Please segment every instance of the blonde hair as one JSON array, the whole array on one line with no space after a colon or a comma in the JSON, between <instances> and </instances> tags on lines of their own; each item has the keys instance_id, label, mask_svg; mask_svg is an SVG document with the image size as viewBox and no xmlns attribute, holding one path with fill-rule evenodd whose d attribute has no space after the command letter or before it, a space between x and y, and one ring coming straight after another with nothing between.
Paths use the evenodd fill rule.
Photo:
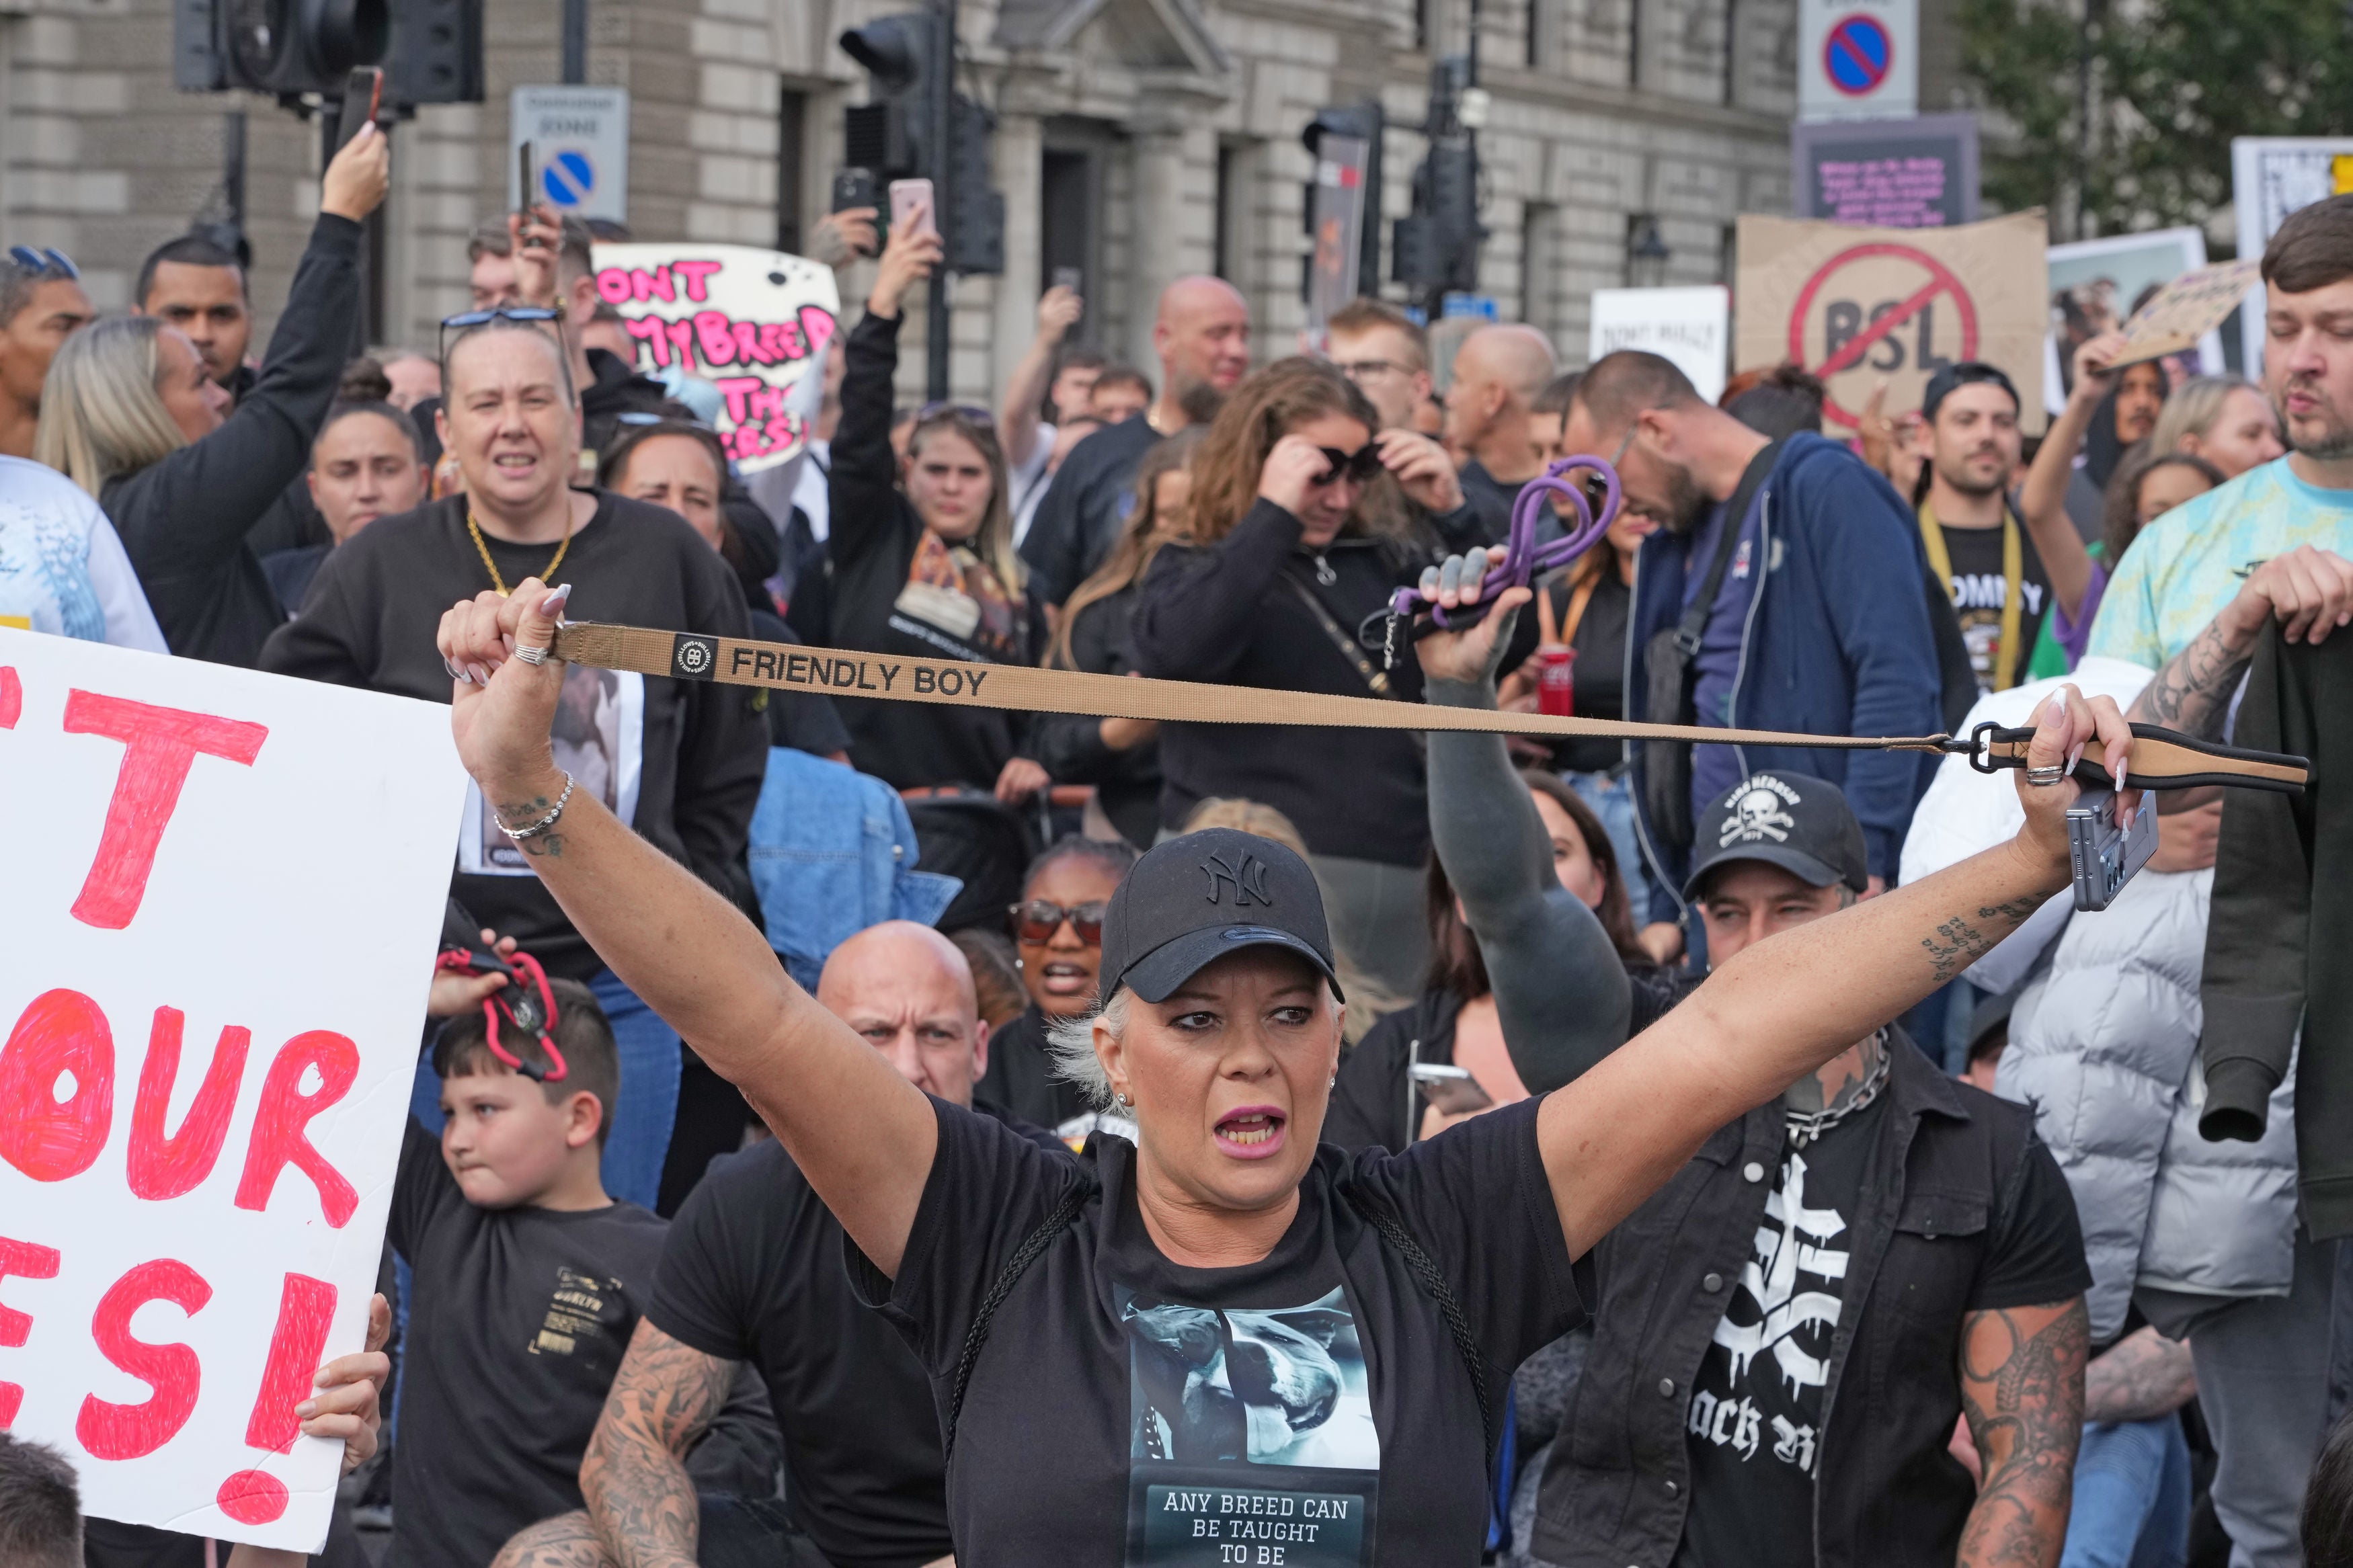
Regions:
<instances>
[{"instance_id":1,"label":"blonde hair","mask_svg":"<svg viewBox=\"0 0 2353 1568\"><path fill-rule=\"evenodd\" d=\"M1210 797L1200 800L1187 816L1180 831L1187 833L1216 827L1225 827L1263 837L1285 846L1312 866L1314 858L1293 822L1281 810L1262 803L1238 797ZM1381 1017L1405 1005L1407 999L1396 996L1360 969L1335 938L1334 944L1335 969L1348 1003L1343 1039L1350 1047L1359 1043Z\"/></svg>"},{"instance_id":2,"label":"blonde hair","mask_svg":"<svg viewBox=\"0 0 2353 1568\"><path fill-rule=\"evenodd\" d=\"M955 405L930 409L918 416L907 443L907 460L911 470L927 437L938 432L948 431L966 440L981 457L990 475L991 494L987 509L966 546L993 572L1008 595L1019 603L1027 580L1027 567L1014 547L1007 463L993 425L985 424Z\"/></svg>"},{"instance_id":3,"label":"blonde hair","mask_svg":"<svg viewBox=\"0 0 2353 1568\"><path fill-rule=\"evenodd\" d=\"M163 324L157 318L132 315L101 320L69 336L53 359L45 382L35 447L37 460L64 474L95 498L109 481L137 472L188 443L157 390L162 370L159 342Z\"/></svg>"},{"instance_id":4,"label":"blonde hair","mask_svg":"<svg viewBox=\"0 0 2353 1568\"><path fill-rule=\"evenodd\" d=\"M2163 403L2147 441L2151 453L2161 456L2178 453L2186 436L2206 437L2220 418L2230 395L2242 388L2263 394L2248 381L2237 375L2218 374L2197 376L2174 388Z\"/></svg>"}]
</instances>

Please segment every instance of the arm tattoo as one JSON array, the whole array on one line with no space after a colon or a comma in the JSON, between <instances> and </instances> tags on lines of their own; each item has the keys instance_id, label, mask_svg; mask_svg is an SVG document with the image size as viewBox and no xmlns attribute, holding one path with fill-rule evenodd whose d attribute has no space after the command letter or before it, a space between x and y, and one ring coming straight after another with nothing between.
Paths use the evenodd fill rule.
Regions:
<instances>
[{"instance_id":1,"label":"arm tattoo","mask_svg":"<svg viewBox=\"0 0 2353 1568\"><path fill-rule=\"evenodd\" d=\"M2052 1568L2062 1552L2072 1497L2073 1468L2081 1431L2089 1323L2081 1297L2061 1304L1971 1312L1964 1321L1960 1368L1965 1417L1984 1464L1984 1481L1968 1519L1957 1560L1960 1568Z\"/></svg>"},{"instance_id":2,"label":"arm tattoo","mask_svg":"<svg viewBox=\"0 0 2353 1568\"><path fill-rule=\"evenodd\" d=\"M2092 1361L2087 1369L2084 1420L2113 1422L2147 1420L2171 1413L2196 1397L2197 1388L2191 1352L2187 1345L2163 1338L2152 1325L2137 1331Z\"/></svg>"},{"instance_id":3,"label":"arm tattoo","mask_svg":"<svg viewBox=\"0 0 2353 1568\"><path fill-rule=\"evenodd\" d=\"M2253 647L2234 651L2229 647L2219 618L2207 626L2186 649L2168 662L2130 707L2129 719L2160 724L2205 739L2218 740L2232 694L2252 661Z\"/></svg>"},{"instance_id":4,"label":"arm tattoo","mask_svg":"<svg viewBox=\"0 0 2353 1568\"><path fill-rule=\"evenodd\" d=\"M554 806L554 802L543 795L526 802L500 803L494 810L502 823L519 829L545 816ZM559 831L551 830L516 843L517 847L528 857L562 857L564 837Z\"/></svg>"},{"instance_id":5,"label":"arm tattoo","mask_svg":"<svg viewBox=\"0 0 2353 1568\"><path fill-rule=\"evenodd\" d=\"M1975 919L1981 926L1957 915L1947 920L1920 943L1930 957L1938 984L1950 981L2018 928L2042 903L2040 898L2024 898L1977 909Z\"/></svg>"},{"instance_id":6,"label":"arm tattoo","mask_svg":"<svg viewBox=\"0 0 2353 1568\"><path fill-rule=\"evenodd\" d=\"M691 1568L696 1560L699 1504L682 1458L728 1396L737 1363L693 1351L641 1317L580 1469L580 1480L589 1512L608 1559L617 1568Z\"/></svg>"}]
</instances>

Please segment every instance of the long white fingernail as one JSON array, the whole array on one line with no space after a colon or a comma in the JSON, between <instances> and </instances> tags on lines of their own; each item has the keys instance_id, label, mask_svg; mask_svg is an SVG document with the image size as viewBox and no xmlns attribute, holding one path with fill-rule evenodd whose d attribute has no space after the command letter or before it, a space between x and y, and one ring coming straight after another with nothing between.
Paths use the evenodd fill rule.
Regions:
<instances>
[{"instance_id":1,"label":"long white fingernail","mask_svg":"<svg viewBox=\"0 0 2353 1568\"><path fill-rule=\"evenodd\" d=\"M2084 748L2080 742L2069 752L2065 772L2071 777L2082 757Z\"/></svg>"},{"instance_id":2,"label":"long white fingernail","mask_svg":"<svg viewBox=\"0 0 2353 1568\"><path fill-rule=\"evenodd\" d=\"M566 583L554 589L543 599L540 607L540 614L546 618L554 619L560 618L560 614L572 590L572 585Z\"/></svg>"}]
</instances>

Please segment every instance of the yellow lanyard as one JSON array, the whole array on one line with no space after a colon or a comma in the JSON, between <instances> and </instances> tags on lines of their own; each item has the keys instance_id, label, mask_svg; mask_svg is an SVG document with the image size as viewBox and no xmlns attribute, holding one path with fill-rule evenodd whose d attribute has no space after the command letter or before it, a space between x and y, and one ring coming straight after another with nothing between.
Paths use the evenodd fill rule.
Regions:
<instances>
[{"instance_id":1,"label":"yellow lanyard","mask_svg":"<svg viewBox=\"0 0 2353 1568\"><path fill-rule=\"evenodd\" d=\"M2023 607L2023 539L2017 518L2005 501L2002 521L2002 553L2005 587L1997 663L1992 675L1991 689L2006 689L2017 683ZM1924 498L1918 509L1918 521L1931 568L1958 605L1958 593L1942 529L1936 520L1931 504Z\"/></svg>"}]
</instances>

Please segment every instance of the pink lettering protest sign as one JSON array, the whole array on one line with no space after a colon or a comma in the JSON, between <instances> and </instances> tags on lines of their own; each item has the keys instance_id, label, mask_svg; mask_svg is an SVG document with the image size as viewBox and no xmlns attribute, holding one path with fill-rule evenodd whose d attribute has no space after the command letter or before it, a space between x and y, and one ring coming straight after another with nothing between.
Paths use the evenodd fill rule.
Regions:
<instances>
[{"instance_id":1,"label":"pink lettering protest sign","mask_svg":"<svg viewBox=\"0 0 2353 1568\"><path fill-rule=\"evenodd\" d=\"M657 379L692 377L713 384L723 399L717 426L742 472L754 472L785 463L803 450L817 405L815 397L791 395L816 390L839 311L832 269L804 258L746 246L671 244L598 244L594 250L599 296L623 315L637 343L636 369Z\"/></svg>"},{"instance_id":2,"label":"pink lettering protest sign","mask_svg":"<svg viewBox=\"0 0 2353 1568\"><path fill-rule=\"evenodd\" d=\"M0 1426L58 1447L78 1467L85 1511L100 1517L307 1552L322 1545L340 1468L341 1444L301 1436L293 1412L322 1362L363 1347L465 788L441 706L11 629L0 632Z\"/></svg>"}]
</instances>

